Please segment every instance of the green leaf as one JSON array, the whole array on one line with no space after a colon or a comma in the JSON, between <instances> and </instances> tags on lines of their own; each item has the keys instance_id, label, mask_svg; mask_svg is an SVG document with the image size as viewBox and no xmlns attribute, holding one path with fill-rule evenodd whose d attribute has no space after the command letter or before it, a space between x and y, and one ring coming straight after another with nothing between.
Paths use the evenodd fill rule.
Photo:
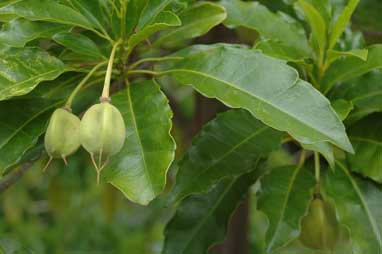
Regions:
<instances>
[{"instance_id":1,"label":"green leaf","mask_svg":"<svg viewBox=\"0 0 382 254\"><path fill-rule=\"evenodd\" d=\"M173 1L171 0L146 0L146 5L142 12L137 28L139 30L143 28L147 25L151 23L161 11L162 11Z\"/></svg>"},{"instance_id":2,"label":"green leaf","mask_svg":"<svg viewBox=\"0 0 382 254\"><path fill-rule=\"evenodd\" d=\"M327 41L327 27L325 21L318 10L313 6L306 1L304 0L299 0L298 3L299 5L302 9L309 25L311 29L311 38L313 46L314 49L319 60L321 60L322 57L326 49Z\"/></svg>"},{"instance_id":3,"label":"green leaf","mask_svg":"<svg viewBox=\"0 0 382 254\"><path fill-rule=\"evenodd\" d=\"M62 45L68 49L76 53L80 54L94 57L97 59L107 59L100 51L97 45L88 37L84 35L79 33L65 32L61 32L56 34L52 37L54 41L58 42L57 43Z\"/></svg>"},{"instance_id":4,"label":"green leaf","mask_svg":"<svg viewBox=\"0 0 382 254\"><path fill-rule=\"evenodd\" d=\"M346 58L340 59L336 61L329 67L324 76L322 81L322 85L324 93L328 93L331 89L336 83L352 79L362 75L374 69L382 68L382 44L377 44L368 47L368 57L367 61L352 57L353 58Z\"/></svg>"},{"instance_id":5,"label":"green leaf","mask_svg":"<svg viewBox=\"0 0 382 254\"><path fill-rule=\"evenodd\" d=\"M91 30L92 26L83 15L69 7L50 0L24 0L22 1L18 1L10 5L0 8L0 14L12 14L34 21L47 21L57 23L72 25L82 27Z\"/></svg>"},{"instance_id":6,"label":"green leaf","mask_svg":"<svg viewBox=\"0 0 382 254\"><path fill-rule=\"evenodd\" d=\"M382 240L381 235L382 223L381 219L382 215L380 207L380 201L382 197L382 190L370 181L352 176L342 163L338 162L336 171L328 171L324 181L324 188L328 196L332 198L335 202L340 222L349 228L353 244L353 254L376 253L382 253Z\"/></svg>"},{"instance_id":7,"label":"green leaf","mask_svg":"<svg viewBox=\"0 0 382 254\"><path fill-rule=\"evenodd\" d=\"M132 201L144 205L146 205L158 195L162 192L166 182L166 174L169 167L174 158L175 145L170 133L172 125L171 119L172 113L165 96L160 90L159 86L153 81L146 81L135 84L129 85L128 88L112 96L113 103L121 112L124 118L126 126L126 140L122 151L113 158L107 170L105 168L106 180L116 187L128 198Z\"/></svg>"},{"instance_id":8,"label":"green leaf","mask_svg":"<svg viewBox=\"0 0 382 254\"><path fill-rule=\"evenodd\" d=\"M105 35L109 24L109 16L111 12L113 12L112 8L108 8L109 6L106 1L83 0L68 0L76 10L82 14L87 19L89 23L91 23L93 27L97 28L105 33ZM106 14L105 11L110 12Z\"/></svg>"},{"instance_id":9,"label":"green leaf","mask_svg":"<svg viewBox=\"0 0 382 254\"><path fill-rule=\"evenodd\" d=\"M346 6L340 15L335 22L334 26L331 31L330 33L329 40L329 49L332 49L335 45L344 31L348 24L350 20L352 15L356 8L360 0L349 0Z\"/></svg>"},{"instance_id":10,"label":"green leaf","mask_svg":"<svg viewBox=\"0 0 382 254\"><path fill-rule=\"evenodd\" d=\"M264 125L249 113L243 110L233 110L219 115L216 119L205 125L202 131L194 140L192 145L179 163L179 168L176 179L176 183L171 193L171 197L170 202L177 201L193 193L205 192L214 184L225 177L238 176L251 170L258 159L266 155L278 147L281 142L281 137L282 133L276 131Z\"/></svg>"},{"instance_id":11,"label":"green leaf","mask_svg":"<svg viewBox=\"0 0 382 254\"><path fill-rule=\"evenodd\" d=\"M257 42L254 48L260 50L265 54L275 58L277 58L288 61L289 62L297 62L302 60L300 55L299 53L295 51L291 51L286 47L281 44L277 41L266 39Z\"/></svg>"},{"instance_id":12,"label":"green leaf","mask_svg":"<svg viewBox=\"0 0 382 254\"><path fill-rule=\"evenodd\" d=\"M355 57L360 59L364 61L367 61L368 55L368 50L366 49L352 49L354 50L346 51L328 50L327 53L327 61L328 65L329 65L338 59L342 57Z\"/></svg>"},{"instance_id":13,"label":"green leaf","mask_svg":"<svg viewBox=\"0 0 382 254\"><path fill-rule=\"evenodd\" d=\"M234 211L240 202L247 193L249 187L253 184L256 179L254 172L235 178L226 178L222 180L207 193L195 195L189 197L182 201L178 207L174 216L165 228L165 240L163 254L183 254L206 253L208 248L215 243L222 241L226 235L228 223L231 215Z\"/></svg>"},{"instance_id":14,"label":"green leaf","mask_svg":"<svg viewBox=\"0 0 382 254\"><path fill-rule=\"evenodd\" d=\"M202 2L194 5L180 13L179 16L182 22L182 26L172 29L161 34L157 41L153 44L156 48L163 44L167 43L171 43L171 44L200 36L208 32L212 28L222 22L226 17L226 13L223 7L212 3L206 2Z\"/></svg>"},{"instance_id":15,"label":"green leaf","mask_svg":"<svg viewBox=\"0 0 382 254\"><path fill-rule=\"evenodd\" d=\"M38 99L19 99L0 102L0 174L2 174L9 168L17 164L26 151L35 145L40 135L42 135L45 131L46 125L51 113L56 106L58 106L57 101Z\"/></svg>"},{"instance_id":16,"label":"green leaf","mask_svg":"<svg viewBox=\"0 0 382 254\"><path fill-rule=\"evenodd\" d=\"M126 16L126 34L129 35L134 31L139 21L141 14L143 10L146 6L148 0L129 0L127 7Z\"/></svg>"},{"instance_id":17,"label":"green leaf","mask_svg":"<svg viewBox=\"0 0 382 254\"><path fill-rule=\"evenodd\" d=\"M329 101L308 83L299 79L296 71L285 63L252 50L226 45L219 44L211 46L196 46L181 51L176 55L185 57L167 68L167 73L171 73L180 84L191 85L204 96L217 98L231 108L243 108L248 110L257 118L266 124L276 129L289 132L293 137L302 143L310 144L324 141L328 141L342 148L347 151L352 152L352 147L347 137L342 123L331 107Z\"/></svg>"},{"instance_id":18,"label":"green leaf","mask_svg":"<svg viewBox=\"0 0 382 254\"><path fill-rule=\"evenodd\" d=\"M36 21L34 22L20 18L19 19L15 19L3 25L2 29L0 32L0 44L8 45L14 47L24 47L27 42L40 38L49 38L56 33L69 30L68 26L43 22Z\"/></svg>"},{"instance_id":19,"label":"green leaf","mask_svg":"<svg viewBox=\"0 0 382 254\"><path fill-rule=\"evenodd\" d=\"M256 2L246 2L238 0L224 0L220 2L226 9L228 16L224 23L229 27L243 26L258 31L263 38L272 40L272 47L277 47L279 52L281 50L288 55L288 59L291 58L297 60L311 57L311 49L308 43L304 29L297 21L283 13L275 14L270 11L265 7Z\"/></svg>"},{"instance_id":20,"label":"green leaf","mask_svg":"<svg viewBox=\"0 0 382 254\"><path fill-rule=\"evenodd\" d=\"M347 155L349 166L352 171L359 173L366 177L368 177L377 182L382 183L382 133L381 131L382 127L381 114L374 114L358 122L350 128L349 135L351 140L354 145L355 151L355 155Z\"/></svg>"},{"instance_id":21,"label":"green leaf","mask_svg":"<svg viewBox=\"0 0 382 254\"><path fill-rule=\"evenodd\" d=\"M182 24L178 16L173 13L169 11L164 11L159 14L153 22L152 24L148 25L141 30L131 36L128 41L129 51L130 52L141 42L146 39L153 34L158 31L181 25Z\"/></svg>"},{"instance_id":22,"label":"green leaf","mask_svg":"<svg viewBox=\"0 0 382 254\"><path fill-rule=\"evenodd\" d=\"M37 48L6 48L4 49L0 49L0 101L16 96L27 94L41 82L47 80L53 80L61 74L66 71L65 65L60 60Z\"/></svg>"},{"instance_id":23,"label":"green leaf","mask_svg":"<svg viewBox=\"0 0 382 254\"><path fill-rule=\"evenodd\" d=\"M312 197L312 190L316 184L313 175L307 169L296 165L294 166L286 166L273 169L269 174L264 175L261 179L261 184L262 188L258 197L258 209L266 214L269 220L269 226L266 235L266 248L268 253L272 253L277 249L282 247L298 237L300 233L300 220L306 212Z\"/></svg>"},{"instance_id":24,"label":"green leaf","mask_svg":"<svg viewBox=\"0 0 382 254\"><path fill-rule=\"evenodd\" d=\"M339 117L342 121L346 119L349 114L353 109L353 105L351 101L348 101L343 99L340 99L333 101L331 104L333 108L336 112Z\"/></svg>"}]
</instances>

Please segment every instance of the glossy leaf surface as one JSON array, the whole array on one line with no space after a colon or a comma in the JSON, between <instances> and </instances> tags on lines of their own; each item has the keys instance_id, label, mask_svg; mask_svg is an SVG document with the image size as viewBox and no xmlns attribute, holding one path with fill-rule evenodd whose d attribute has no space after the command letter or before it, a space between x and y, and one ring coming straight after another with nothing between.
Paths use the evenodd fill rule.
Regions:
<instances>
[{"instance_id":1,"label":"glossy leaf surface","mask_svg":"<svg viewBox=\"0 0 382 254\"><path fill-rule=\"evenodd\" d=\"M352 152L352 147L346 135L343 125L330 105L329 101L308 83L299 79L297 72L283 62L266 56L256 51L222 44L210 46L195 46L179 52L176 56L183 56L184 59L176 62L171 66L167 66L167 73L171 73L179 83L193 86L198 91L208 97L217 98L229 107L247 109L257 118L266 124L276 129L289 132L294 138L303 143L311 144L324 141L329 141L347 151Z\"/></svg>"},{"instance_id":2,"label":"glossy leaf surface","mask_svg":"<svg viewBox=\"0 0 382 254\"><path fill-rule=\"evenodd\" d=\"M125 121L126 129L126 138L124 146L120 152L112 158L111 163L105 170L106 180L123 192L126 197L139 204L146 205L153 199L162 192L166 182L166 174L169 167L174 158L175 144L170 134L172 113L167 100L157 84L152 81L145 81L140 83L129 85L127 88L112 96L113 103L120 111Z\"/></svg>"},{"instance_id":3,"label":"glossy leaf surface","mask_svg":"<svg viewBox=\"0 0 382 254\"><path fill-rule=\"evenodd\" d=\"M249 113L243 110L233 110L220 115L205 126L201 132L194 140L192 145L179 163L179 169L176 179L176 183L171 193L172 197L171 201L177 201L192 193L203 192L207 191L210 187L224 177L237 176L251 170L258 159L266 155L273 150L277 148L281 141L281 133L271 129L257 120Z\"/></svg>"},{"instance_id":4,"label":"glossy leaf surface","mask_svg":"<svg viewBox=\"0 0 382 254\"><path fill-rule=\"evenodd\" d=\"M35 21L35 22L20 18L21 19L15 19L5 24L0 32L0 44L8 45L14 47L24 47L27 42L40 38L49 38L56 33L64 31L69 29L69 27L64 25L55 24L44 22Z\"/></svg>"},{"instance_id":5,"label":"glossy leaf surface","mask_svg":"<svg viewBox=\"0 0 382 254\"><path fill-rule=\"evenodd\" d=\"M53 80L65 71L66 69L65 65L58 59L50 55L46 52L37 48L4 48L0 50L0 101L16 96L20 96L29 92L41 82L47 80ZM23 58L23 62L19 60Z\"/></svg>"}]
</instances>

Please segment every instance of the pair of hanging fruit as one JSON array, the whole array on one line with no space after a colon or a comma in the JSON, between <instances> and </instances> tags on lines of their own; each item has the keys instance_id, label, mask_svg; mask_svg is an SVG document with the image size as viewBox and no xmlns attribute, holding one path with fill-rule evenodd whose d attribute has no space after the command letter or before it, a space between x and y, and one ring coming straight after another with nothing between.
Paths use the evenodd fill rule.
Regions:
<instances>
[{"instance_id":1,"label":"pair of hanging fruit","mask_svg":"<svg viewBox=\"0 0 382 254\"><path fill-rule=\"evenodd\" d=\"M45 148L50 158L45 170L53 158L60 158L64 160L65 164L67 163L66 157L76 152L81 145L90 153L91 159L97 171L97 183L99 183L101 170L108 164L109 157L117 153L122 149L125 139L125 127L124 120L119 110L114 106L110 104L109 92L111 75L115 52L120 43L116 43L113 48L110 58L106 74L104 88L100 99L100 103L94 105L87 110L81 120L71 112L70 106L73 99L82 86L87 80L101 64L97 65L84 79L73 92L64 108L60 108L55 110L49 122L45 137ZM96 155L98 158L98 164L96 161Z\"/></svg>"}]
</instances>

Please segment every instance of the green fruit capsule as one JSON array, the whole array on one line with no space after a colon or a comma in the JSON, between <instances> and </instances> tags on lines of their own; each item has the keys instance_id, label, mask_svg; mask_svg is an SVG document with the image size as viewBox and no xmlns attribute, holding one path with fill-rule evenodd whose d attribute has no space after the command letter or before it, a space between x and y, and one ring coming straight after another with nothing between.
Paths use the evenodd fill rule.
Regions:
<instances>
[{"instance_id":1,"label":"green fruit capsule","mask_svg":"<svg viewBox=\"0 0 382 254\"><path fill-rule=\"evenodd\" d=\"M116 154L122 149L125 139L125 133L126 131L124 121L122 115L116 107L107 102L102 102L102 103L94 105L85 113L82 119L80 127L80 138L82 146L90 153L100 153L110 156Z\"/></svg>"},{"instance_id":2,"label":"green fruit capsule","mask_svg":"<svg viewBox=\"0 0 382 254\"><path fill-rule=\"evenodd\" d=\"M116 107L107 102L102 102L99 104L93 105L84 115L81 121L80 130L80 140L83 147L90 153L92 161L97 171L97 183L99 183L99 179L100 171L104 168L108 161L109 157L119 152L122 148L124 144L126 132L124 121L122 115ZM93 155L98 155L99 159L98 166ZM102 166L102 156L106 155L106 161Z\"/></svg>"},{"instance_id":3,"label":"green fruit capsule","mask_svg":"<svg viewBox=\"0 0 382 254\"><path fill-rule=\"evenodd\" d=\"M335 208L329 203L324 201L321 197L317 197L311 202L308 213L302 220L301 225L301 232L300 239L303 244L307 247L314 249L323 250L333 250L336 245L340 240L340 226L336 216Z\"/></svg>"},{"instance_id":4,"label":"green fruit capsule","mask_svg":"<svg viewBox=\"0 0 382 254\"><path fill-rule=\"evenodd\" d=\"M80 137L80 119L76 116L67 110L62 108L59 108L54 111L49 122L47 130L45 136L45 148L50 158L62 158L66 162L66 157L74 153L80 146L79 135Z\"/></svg>"}]
</instances>

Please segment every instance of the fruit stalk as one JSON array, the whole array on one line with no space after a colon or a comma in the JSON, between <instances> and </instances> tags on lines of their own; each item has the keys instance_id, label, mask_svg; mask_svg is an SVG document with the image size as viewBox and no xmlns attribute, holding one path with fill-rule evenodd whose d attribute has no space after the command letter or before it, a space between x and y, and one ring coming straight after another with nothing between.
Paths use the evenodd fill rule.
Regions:
<instances>
[{"instance_id":1,"label":"fruit stalk","mask_svg":"<svg viewBox=\"0 0 382 254\"><path fill-rule=\"evenodd\" d=\"M73 91L67 101L65 105L65 108L70 109L74 99L78 93L82 88L83 86L96 71L101 67L107 63L106 61L104 62L102 62L93 67L93 68L85 77L77 86Z\"/></svg>"},{"instance_id":2,"label":"fruit stalk","mask_svg":"<svg viewBox=\"0 0 382 254\"><path fill-rule=\"evenodd\" d=\"M114 60L115 56L115 53L118 47L121 43L121 39L114 44L109 60L106 74L105 79L104 85L102 93L101 100L109 100L109 96L110 84L113 67Z\"/></svg>"}]
</instances>

